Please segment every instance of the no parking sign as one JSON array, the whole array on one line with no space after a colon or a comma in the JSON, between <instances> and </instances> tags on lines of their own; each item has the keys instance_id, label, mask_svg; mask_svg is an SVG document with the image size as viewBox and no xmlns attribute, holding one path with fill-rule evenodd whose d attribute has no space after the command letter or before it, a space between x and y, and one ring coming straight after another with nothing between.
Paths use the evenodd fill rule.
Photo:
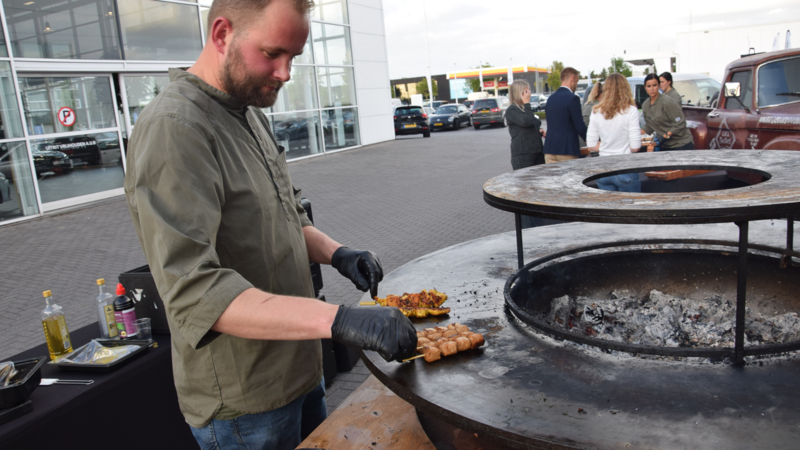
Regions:
<instances>
[{"instance_id":1,"label":"no parking sign","mask_svg":"<svg viewBox=\"0 0 800 450\"><path fill-rule=\"evenodd\" d=\"M73 109L69 107L63 107L58 110L57 116L60 123L66 127L70 127L74 125L76 120L76 115Z\"/></svg>"}]
</instances>

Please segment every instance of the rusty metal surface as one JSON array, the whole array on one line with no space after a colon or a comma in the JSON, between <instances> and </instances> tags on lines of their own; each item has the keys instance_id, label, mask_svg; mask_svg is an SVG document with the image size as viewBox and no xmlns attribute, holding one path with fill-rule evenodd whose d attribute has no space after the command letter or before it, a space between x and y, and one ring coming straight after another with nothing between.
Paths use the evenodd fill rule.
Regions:
<instances>
[{"instance_id":1,"label":"rusty metal surface","mask_svg":"<svg viewBox=\"0 0 800 450\"><path fill-rule=\"evenodd\" d=\"M484 200L493 207L512 212L559 220L608 223L672 224L712 223L792 217L800 215L800 191L798 177L800 170L800 153L777 151L734 151L698 150L648 153L592 158L536 166L501 175L490 180L484 186ZM768 174L769 179L762 183L734 189L679 193L629 193L605 191L589 187L583 183L614 174L656 171L660 170L723 170L739 172Z\"/></svg>"},{"instance_id":2,"label":"rusty metal surface","mask_svg":"<svg viewBox=\"0 0 800 450\"><path fill-rule=\"evenodd\" d=\"M643 449L722 449L793 448L800 439L800 390L796 389L800 373L800 362L793 360L763 366L695 365L606 355L549 338L516 319L505 307L502 289L508 277L517 270L514 233L506 233L465 243L424 256L390 273L380 285L380 296L435 288L451 296L445 305L453 309L449 317L414 322L418 329L459 321L486 336L487 346L479 350L457 354L430 364L421 359L402 364L385 362L373 351L363 355L368 367L382 383L418 409L467 432L498 437L530 448ZM585 224L576 223L525 230L525 259L531 260L569 249L636 237L644 239L679 239L688 238L735 241L737 230L733 224L711 224L684 226ZM785 242L785 221L752 223L751 241L756 244L778 246Z\"/></svg>"}]
</instances>

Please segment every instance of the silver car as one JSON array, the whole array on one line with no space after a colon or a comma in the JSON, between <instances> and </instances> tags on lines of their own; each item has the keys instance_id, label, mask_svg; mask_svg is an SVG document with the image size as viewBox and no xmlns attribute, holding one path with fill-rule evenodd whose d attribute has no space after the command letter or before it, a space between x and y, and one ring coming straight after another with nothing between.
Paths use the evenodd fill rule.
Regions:
<instances>
[{"instance_id":1,"label":"silver car","mask_svg":"<svg viewBox=\"0 0 800 450\"><path fill-rule=\"evenodd\" d=\"M510 105L510 101L505 97L500 96L489 98L476 100L472 109L472 123L475 130L478 130L483 125L499 124L504 127L507 126L505 115L506 111Z\"/></svg>"}]
</instances>

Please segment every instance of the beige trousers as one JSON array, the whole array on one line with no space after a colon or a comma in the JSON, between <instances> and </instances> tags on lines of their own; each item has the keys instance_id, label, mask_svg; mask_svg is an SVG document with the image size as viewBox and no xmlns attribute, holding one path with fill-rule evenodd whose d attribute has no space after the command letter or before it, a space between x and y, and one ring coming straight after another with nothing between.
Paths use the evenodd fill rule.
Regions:
<instances>
[{"instance_id":1,"label":"beige trousers","mask_svg":"<svg viewBox=\"0 0 800 450\"><path fill-rule=\"evenodd\" d=\"M572 155L561 155L545 154L545 163L548 164L571 160L580 158L578 156Z\"/></svg>"}]
</instances>

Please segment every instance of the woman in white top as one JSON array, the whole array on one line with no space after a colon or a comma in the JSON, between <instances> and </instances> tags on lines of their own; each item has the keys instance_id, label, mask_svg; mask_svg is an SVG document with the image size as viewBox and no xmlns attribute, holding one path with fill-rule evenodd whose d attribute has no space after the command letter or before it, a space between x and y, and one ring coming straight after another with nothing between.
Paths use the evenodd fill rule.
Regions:
<instances>
[{"instance_id":1,"label":"woman in white top","mask_svg":"<svg viewBox=\"0 0 800 450\"><path fill-rule=\"evenodd\" d=\"M606 80L603 86L603 96L601 101L593 107L587 134L587 145L594 150L598 149L601 157L627 154L640 151L641 145L641 133L639 125L639 114L635 104L630 86L625 77L618 73L614 73ZM597 180L598 188L605 190L628 192L641 192L641 187L638 173L631 173L611 176Z\"/></svg>"}]
</instances>

